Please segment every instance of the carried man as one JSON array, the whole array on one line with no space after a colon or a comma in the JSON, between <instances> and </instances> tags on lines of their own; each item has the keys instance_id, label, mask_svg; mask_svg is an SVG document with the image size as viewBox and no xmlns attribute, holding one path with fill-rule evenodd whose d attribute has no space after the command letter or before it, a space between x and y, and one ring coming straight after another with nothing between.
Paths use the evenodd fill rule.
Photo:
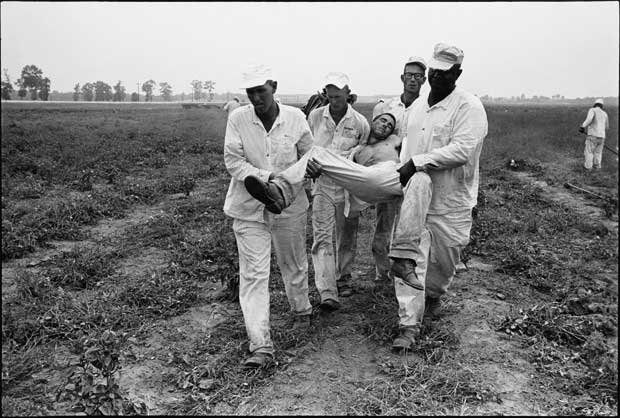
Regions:
<instances>
[{"instance_id":1,"label":"carried man","mask_svg":"<svg viewBox=\"0 0 620 418\"><path fill-rule=\"evenodd\" d=\"M426 80L425 73L428 66L423 58L416 56L411 56L405 61L400 79L403 87L403 91L400 96L377 103L373 109L373 119L379 114L388 112L395 116L397 122L393 133L401 139L406 137L408 115L413 103L419 98L421 88ZM397 212L401 201L394 200L380 202L375 205L376 215L376 222L372 245L372 252L375 263L375 279L376 283L388 282L391 264L388 254L391 242L391 237Z\"/></svg>"}]
</instances>

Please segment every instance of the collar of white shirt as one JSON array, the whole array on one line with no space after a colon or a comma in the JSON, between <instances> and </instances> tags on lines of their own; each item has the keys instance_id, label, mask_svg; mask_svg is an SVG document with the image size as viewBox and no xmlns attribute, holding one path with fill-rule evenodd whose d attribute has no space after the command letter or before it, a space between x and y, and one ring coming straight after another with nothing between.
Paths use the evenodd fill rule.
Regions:
<instances>
[{"instance_id":1,"label":"collar of white shirt","mask_svg":"<svg viewBox=\"0 0 620 418\"><path fill-rule=\"evenodd\" d=\"M333 119L329 111L329 105L327 105L323 111L323 118ZM351 107L348 103L347 106L347 111L341 121L349 118L352 117Z\"/></svg>"},{"instance_id":2,"label":"collar of white shirt","mask_svg":"<svg viewBox=\"0 0 620 418\"><path fill-rule=\"evenodd\" d=\"M282 114L283 110L281 105L277 105L279 106L279 111L275 121L272 127L272 129L284 123L284 118L283 120ZM255 112L253 107L250 106L251 110L251 119L253 123L259 125L264 126L262 122L258 117Z\"/></svg>"},{"instance_id":3,"label":"collar of white shirt","mask_svg":"<svg viewBox=\"0 0 620 418\"><path fill-rule=\"evenodd\" d=\"M456 96L458 95L458 90L457 92L458 87L454 87L456 88L447 96L439 102L430 107L428 104L428 96L426 102L425 100L425 105L427 108L427 112L428 112L432 109L437 108L441 108L445 110L449 108L454 100L456 100Z\"/></svg>"}]
</instances>

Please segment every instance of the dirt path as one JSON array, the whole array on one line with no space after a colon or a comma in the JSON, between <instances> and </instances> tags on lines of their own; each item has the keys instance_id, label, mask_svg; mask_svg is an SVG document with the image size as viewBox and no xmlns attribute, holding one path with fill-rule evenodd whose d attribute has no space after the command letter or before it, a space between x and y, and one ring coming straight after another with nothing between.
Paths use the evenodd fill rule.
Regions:
<instances>
[{"instance_id":1,"label":"dirt path","mask_svg":"<svg viewBox=\"0 0 620 418\"><path fill-rule=\"evenodd\" d=\"M605 210L595 204L589 199L579 192L568 191L568 189L551 186L544 181L538 180L528 172L512 172L513 175L520 180L536 186L542 189L546 198L566 206L580 214L597 220L610 232L618 233L618 219L616 214L615 220L609 218L605 216Z\"/></svg>"},{"instance_id":2,"label":"dirt path","mask_svg":"<svg viewBox=\"0 0 620 418\"><path fill-rule=\"evenodd\" d=\"M356 324L365 319L356 303L361 301L360 293L372 291L371 274L357 278L355 295L344 300L343 308L337 313L315 319L312 332L321 336L296 350L287 350L285 358L288 365L274 374L268 383L244 398L236 408L222 402L211 411L216 414L249 415L255 414L278 415L329 415L362 414L351 401L365 394L364 387L394 384L385 370L389 368L424 361L415 354L404 356L392 353L389 344L378 344L356 331ZM492 325L510 310L509 303L498 299L494 291L487 288L500 285L494 281L493 267L475 259L470 261L468 270L460 273L446 302L446 314L440 320L454 329L460 341L459 352L469 362L463 365L498 394L495 400L477 405L472 409L466 405L454 414L535 414L541 407L529 378L534 372L516 343L500 337ZM143 341L134 340L122 374L121 386L127 390L132 399L145 402L152 414L163 414L175 406L185 395L184 391L168 377L177 373L170 352L189 352L211 332L217 332L217 327L236 317L237 326L242 324L238 307L231 304L212 303L192 309L189 313L155 324L151 336ZM283 320L276 319L271 323L274 329L283 326Z\"/></svg>"},{"instance_id":3,"label":"dirt path","mask_svg":"<svg viewBox=\"0 0 620 418\"><path fill-rule=\"evenodd\" d=\"M297 360L285 371L274 375L273 384L261 389L232 413L236 415L248 415L255 413L274 415L302 414L341 415L353 413L360 413L350 401L363 386L371 387L382 381L388 385L389 376L382 370L388 365L400 363L407 366L412 360L419 362L423 361L415 353L405 356L392 353L389 344L380 345L356 333L353 325L363 318L348 312L348 306L357 303L354 297L347 300L343 311L319 325L325 326L328 337L325 343L319 347L311 346L299 355ZM476 408L475 413L504 414L529 414L534 412L526 395L532 391L519 350L514 344L500 339L488 323L488 319L508 312L508 304L495 299L481 288L473 292L463 291L492 270L492 266L473 260L468 271L460 273L453 290L450 294L445 308L448 313L440 321L451 322L461 342L460 350L474 362L463 366L468 367L497 389L503 403L492 402ZM369 291L373 285L370 281L372 276L365 276L357 284L358 292ZM496 362L499 357L504 362ZM387 414L391 411L381 411Z\"/></svg>"}]
</instances>

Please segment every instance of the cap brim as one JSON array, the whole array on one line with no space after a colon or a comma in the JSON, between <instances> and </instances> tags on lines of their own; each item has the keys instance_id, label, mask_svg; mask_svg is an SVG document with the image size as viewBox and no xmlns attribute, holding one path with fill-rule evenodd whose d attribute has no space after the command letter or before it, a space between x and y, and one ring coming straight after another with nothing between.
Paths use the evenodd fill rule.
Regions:
<instances>
[{"instance_id":1,"label":"cap brim","mask_svg":"<svg viewBox=\"0 0 620 418\"><path fill-rule=\"evenodd\" d=\"M407 61L405 64L405 66L411 64L415 64L419 65L425 70L427 69L427 65L424 61L413 59L415 60Z\"/></svg>"},{"instance_id":2,"label":"cap brim","mask_svg":"<svg viewBox=\"0 0 620 418\"><path fill-rule=\"evenodd\" d=\"M267 81L266 79L262 78L258 79L255 79L247 80L242 83L240 87L240 89L247 89L255 87L263 86Z\"/></svg>"},{"instance_id":3,"label":"cap brim","mask_svg":"<svg viewBox=\"0 0 620 418\"><path fill-rule=\"evenodd\" d=\"M428 68L430 68L440 70L448 70L455 64L449 63L445 63L447 62L437 60L433 58L431 58L428 64Z\"/></svg>"},{"instance_id":4,"label":"cap brim","mask_svg":"<svg viewBox=\"0 0 620 418\"><path fill-rule=\"evenodd\" d=\"M330 86L330 85L334 86L339 89L343 89L346 85L346 84L339 85L333 82L326 82L325 86L324 87Z\"/></svg>"}]
</instances>

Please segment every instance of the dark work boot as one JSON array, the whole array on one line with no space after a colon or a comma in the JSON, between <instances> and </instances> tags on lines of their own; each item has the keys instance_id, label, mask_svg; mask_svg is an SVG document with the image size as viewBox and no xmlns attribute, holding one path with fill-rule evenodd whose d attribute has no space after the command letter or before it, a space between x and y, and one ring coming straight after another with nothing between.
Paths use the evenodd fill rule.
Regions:
<instances>
[{"instance_id":1,"label":"dark work boot","mask_svg":"<svg viewBox=\"0 0 620 418\"><path fill-rule=\"evenodd\" d=\"M424 290L424 286L419 280L415 271L416 264L413 260L409 259L398 258L394 258L394 262L390 270L390 274L403 280L404 283L408 285L417 290Z\"/></svg>"},{"instance_id":2,"label":"dark work boot","mask_svg":"<svg viewBox=\"0 0 620 418\"><path fill-rule=\"evenodd\" d=\"M439 317L441 306L441 301L440 297L432 297L426 296L425 301L425 315L432 319L435 319Z\"/></svg>"},{"instance_id":3,"label":"dark work boot","mask_svg":"<svg viewBox=\"0 0 620 418\"><path fill-rule=\"evenodd\" d=\"M244 179L244 184L247 190L250 195L264 204L269 211L276 214L280 214L285 207L284 197L279 187L275 184L271 182L265 182L254 176L249 176Z\"/></svg>"},{"instance_id":4,"label":"dark work boot","mask_svg":"<svg viewBox=\"0 0 620 418\"><path fill-rule=\"evenodd\" d=\"M410 350L420 335L420 328L417 324L413 326L401 326L399 336L395 338L392 345L392 349L396 351Z\"/></svg>"}]
</instances>

